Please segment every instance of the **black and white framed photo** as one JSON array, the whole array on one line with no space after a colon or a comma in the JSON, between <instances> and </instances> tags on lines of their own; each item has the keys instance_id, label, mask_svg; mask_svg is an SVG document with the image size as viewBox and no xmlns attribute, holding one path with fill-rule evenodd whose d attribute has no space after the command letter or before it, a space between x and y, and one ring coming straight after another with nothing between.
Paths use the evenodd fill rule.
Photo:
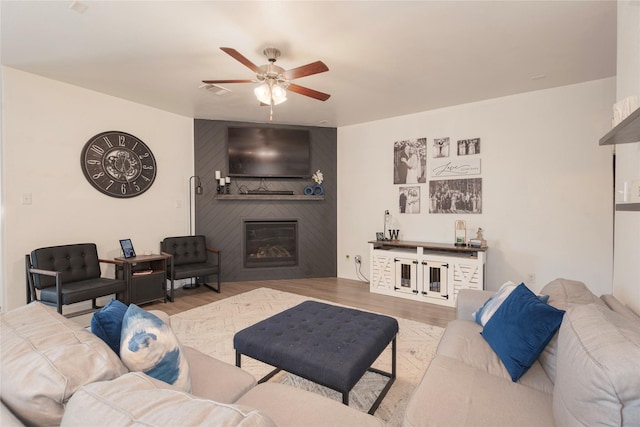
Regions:
<instances>
[{"instance_id":1,"label":"black and white framed photo","mask_svg":"<svg viewBox=\"0 0 640 427\"><path fill-rule=\"evenodd\" d=\"M480 138L472 138L474 139L457 140L457 152L458 156L462 156L480 154Z\"/></svg>"},{"instance_id":2,"label":"black and white framed photo","mask_svg":"<svg viewBox=\"0 0 640 427\"><path fill-rule=\"evenodd\" d=\"M433 142L433 158L438 158L449 157L450 149L450 137L444 138L435 138Z\"/></svg>"},{"instance_id":3,"label":"black and white framed photo","mask_svg":"<svg viewBox=\"0 0 640 427\"><path fill-rule=\"evenodd\" d=\"M468 178L464 179L434 180L429 181L429 213L461 213L478 214L482 213L482 178Z\"/></svg>"},{"instance_id":4,"label":"black and white framed photo","mask_svg":"<svg viewBox=\"0 0 640 427\"><path fill-rule=\"evenodd\" d=\"M399 187L399 209L400 213L415 214L420 213L420 186L412 186L410 187Z\"/></svg>"},{"instance_id":5,"label":"black and white framed photo","mask_svg":"<svg viewBox=\"0 0 640 427\"><path fill-rule=\"evenodd\" d=\"M394 184L414 184L426 182L426 162L427 138L418 138L418 139L398 141L394 142Z\"/></svg>"}]
</instances>

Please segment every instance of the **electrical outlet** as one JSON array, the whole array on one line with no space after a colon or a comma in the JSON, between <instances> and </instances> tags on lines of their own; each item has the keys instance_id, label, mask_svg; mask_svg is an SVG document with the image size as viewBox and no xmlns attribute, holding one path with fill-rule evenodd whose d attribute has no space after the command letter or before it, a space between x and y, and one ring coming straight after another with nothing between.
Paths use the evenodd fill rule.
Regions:
<instances>
[{"instance_id":1,"label":"electrical outlet","mask_svg":"<svg viewBox=\"0 0 640 427\"><path fill-rule=\"evenodd\" d=\"M356 255L354 258L356 264L360 264L361 262L361 257L360 255Z\"/></svg>"}]
</instances>

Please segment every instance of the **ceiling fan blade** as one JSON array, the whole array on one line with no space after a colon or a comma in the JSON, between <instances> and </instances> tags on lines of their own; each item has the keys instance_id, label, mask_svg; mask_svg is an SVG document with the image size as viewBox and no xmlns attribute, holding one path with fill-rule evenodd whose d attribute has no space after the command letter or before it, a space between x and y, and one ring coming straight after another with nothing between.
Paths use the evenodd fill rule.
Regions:
<instances>
[{"instance_id":1,"label":"ceiling fan blade","mask_svg":"<svg viewBox=\"0 0 640 427\"><path fill-rule=\"evenodd\" d=\"M253 80L245 80L247 79L239 80L232 80L226 79L228 80L203 80L202 82L206 84L211 84L230 83L252 83L255 81Z\"/></svg>"},{"instance_id":2,"label":"ceiling fan blade","mask_svg":"<svg viewBox=\"0 0 640 427\"><path fill-rule=\"evenodd\" d=\"M290 80L307 76L320 73L325 72L329 70L327 66L321 61L317 61L312 63L291 69L284 72L283 75L286 79Z\"/></svg>"},{"instance_id":3,"label":"ceiling fan blade","mask_svg":"<svg viewBox=\"0 0 640 427\"><path fill-rule=\"evenodd\" d=\"M324 93L305 87L296 84L290 83L287 89L293 92L306 96L322 101L326 101L331 95Z\"/></svg>"},{"instance_id":4,"label":"ceiling fan blade","mask_svg":"<svg viewBox=\"0 0 640 427\"><path fill-rule=\"evenodd\" d=\"M221 47L220 49L241 63L253 71L257 74L261 73L260 68L233 48Z\"/></svg>"}]
</instances>

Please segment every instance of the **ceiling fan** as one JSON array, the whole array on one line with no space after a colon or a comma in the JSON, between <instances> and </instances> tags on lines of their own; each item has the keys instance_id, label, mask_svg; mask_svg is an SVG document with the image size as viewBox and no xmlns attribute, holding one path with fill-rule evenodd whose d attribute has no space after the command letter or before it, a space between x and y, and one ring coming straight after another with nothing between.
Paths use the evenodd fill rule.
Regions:
<instances>
[{"instance_id":1,"label":"ceiling fan","mask_svg":"<svg viewBox=\"0 0 640 427\"><path fill-rule=\"evenodd\" d=\"M222 46L220 49L256 73L257 80L239 79L202 80L206 84L237 83L262 83L253 91L261 104L274 106L286 100L286 89L290 91L322 101L326 101L331 95L290 82L292 80L328 71L328 67L322 62L318 61L288 70L285 70L281 67L274 64L281 53L278 48L265 48L263 52L269 63L258 66L234 49Z\"/></svg>"}]
</instances>

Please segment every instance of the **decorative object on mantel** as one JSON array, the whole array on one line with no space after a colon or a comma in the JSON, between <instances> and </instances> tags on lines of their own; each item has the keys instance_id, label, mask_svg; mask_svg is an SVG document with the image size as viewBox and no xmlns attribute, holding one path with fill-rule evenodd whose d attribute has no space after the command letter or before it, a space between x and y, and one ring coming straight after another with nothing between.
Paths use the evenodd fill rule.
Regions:
<instances>
[{"instance_id":1,"label":"decorative object on mantel","mask_svg":"<svg viewBox=\"0 0 640 427\"><path fill-rule=\"evenodd\" d=\"M229 176L225 177L222 177L220 171L215 171L215 178L217 185L217 194L230 194L230 187L231 179Z\"/></svg>"},{"instance_id":2,"label":"decorative object on mantel","mask_svg":"<svg viewBox=\"0 0 640 427\"><path fill-rule=\"evenodd\" d=\"M312 179L316 182L313 186L309 186L305 187L304 192L305 195L315 195L317 196L324 195L324 189L322 185L324 178L323 174L319 169L312 175Z\"/></svg>"},{"instance_id":3,"label":"decorative object on mantel","mask_svg":"<svg viewBox=\"0 0 640 427\"><path fill-rule=\"evenodd\" d=\"M454 233L455 239L455 246L466 246L466 225L465 221L461 220L456 220L455 223L455 235Z\"/></svg>"},{"instance_id":4,"label":"decorative object on mantel","mask_svg":"<svg viewBox=\"0 0 640 427\"><path fill-rule=\"evenodd\" d=\"M475 238L469 240L469 245L470 247L481 248L486 248L487 246L487 242L484 238L483 236L483 232L482 228L478 228L477 234Z\"/></svg>"},{"instance_id":5,"label":"decorative object on mantel","mask_svg":"<svg viewBox=\"0 0 640 427\"><path fill-rule=\"evenodd\" d=\"M400 230L398 229L391 229L389 230L390 240L399 240L399 234Z\"/></svg>"},{"instance_id":6,"label":"decorative object on mantel","mask_svg":"<svg viewBox=\"0 0 640 427\"><path fill-rule=\"evenodd\" d=\"M382 241L387 240L386 235L387 230L387 226L390 220L390 215L389 210L385 210L384 214L383 225L383 232L381 233L376 233L377 239Z\"/></svg>"}]
</instances>

